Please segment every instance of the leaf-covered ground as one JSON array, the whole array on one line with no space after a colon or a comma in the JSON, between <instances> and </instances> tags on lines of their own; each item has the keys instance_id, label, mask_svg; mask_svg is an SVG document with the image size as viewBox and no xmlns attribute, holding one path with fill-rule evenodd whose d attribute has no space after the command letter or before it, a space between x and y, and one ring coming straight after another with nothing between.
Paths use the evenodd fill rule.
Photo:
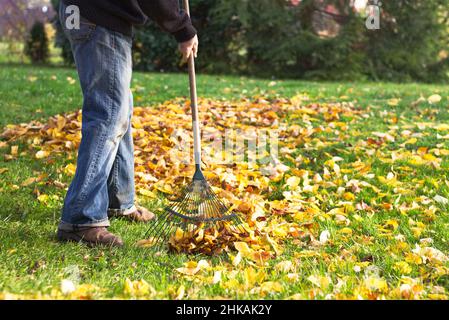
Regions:
<instances>
[{"instance_id":1,"label":"leaf-covered ground","mask_svg":"<svg viewBox=\"0 0 449 320\"><path fill-rule=\"evenodd\" d=\"M76 110L61 114L61 110L75 110L80 100L72 70L52 70L36 71L18 68L8 78L18 80L2 84L0 88L9 99L2 101L2 111L9 124L2 131L0 169L0 298L169 298L188 299L202 298L347 299L447 299L449 292L449 193L448 170L449 162L448 87L442 86L375 84L334 84L223 78L202 78L206 99L201 100L201 116L204 128L216 128L222 133L231 128L249 132L253 129L276 129L279 133L279 154L273 163L250 167L243 163L232 165L217 164L210 158L211 152L205 152L206 175L218 194L232 204L254 233L250 238L228 243L219 256L156 253L136 243L144 237L147 227L114 219L111 230L124 237L126 245L123 249L90 249L80 244L58 244L54 236L65 191L75 169L75 151L79 142L81 114ZM136 147L136 173L137 191L140 201L157 213L161 206L160 195L173 193L192 173L191 167L179 161L179 154L173 151L173 133L177 131L188 133L190 129L189 106L184 99L174 99L186 90L184 75L163 75L164 83L150 82L158 76L138 74L133 84L136 106L133 124ZM8 111L8 103L30 109L36 108L39 113L20 115L27 121L15 120L13 108ZM22 86L25 97L32 90L29 106L7 90ZM156 94L165 87L175 86L171 96L165 88L163 99ZM48 100L55 99L51 105L42 97L50 92ZM47 105L55 111L43 116ZM71 108L57 109L64 103L70 104Z\"/></svg>"}]
</instances>

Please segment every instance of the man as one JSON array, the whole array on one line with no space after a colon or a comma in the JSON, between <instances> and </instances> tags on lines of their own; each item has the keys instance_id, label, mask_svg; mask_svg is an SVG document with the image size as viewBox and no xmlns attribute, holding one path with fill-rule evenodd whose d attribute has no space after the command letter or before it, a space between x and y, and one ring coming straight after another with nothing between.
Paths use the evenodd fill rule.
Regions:
<instances>
[{"instance_id":1,"label":"man","mask_svg":"<svg viewBox=\"0 0 449 320\"><path fill-rule=\"evenodd\" d=\"M60 4L59 15L64 31L70 42L83 94L82 125L82 140L79 148L76 173L65 198L61 221L58 227L58 239L62 241L81 241L90 245L98 245L123 246L122 240L107 230L110 216L120 216L126 219L145 223L155 217L146 208L135 206L133 142L131 128L131 121L133 102L130 86L132 67L131 51L133 26L145 24L148 17L156 22L164 30L172 34L179 44L179 48L185 61L192 53L196 57L199 39L187 13L179 8L178 0L63 0ZM75 12L78 7L80 15L80 25L74 29L67 20Z\"/></svg>"}]
</instances>

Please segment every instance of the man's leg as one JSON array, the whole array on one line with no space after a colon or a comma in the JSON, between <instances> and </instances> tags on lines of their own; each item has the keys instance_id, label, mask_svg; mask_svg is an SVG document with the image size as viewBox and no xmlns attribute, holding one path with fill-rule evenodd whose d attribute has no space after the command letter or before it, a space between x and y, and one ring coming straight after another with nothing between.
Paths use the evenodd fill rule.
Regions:
<instances>
[{"instance_id":1,"label":"man's leg","mask_svg":"<svg viewBox=\"0 0 449 320\"><path fill-rule=\"evenodd\" d=\"M79 148L76 173L65 198L63 212L59 230L67 232L74 232L91 227L105 227L109 226L107 211L109 203L107 181L121 141L129 128L130 116L130 108L131 52L131 39L116 32L113 32L82 19L80 28L71 30L64 27L71 44L83 94L82 140ZM64 8L60 12L64 24Z\"/></svg>"},{"instance_id":2,"label":"man's leg","mask_svg":"<svg viewBox=\"0 0 449 320\"><path fill-rule=\"evenodd\" d=\"M132 94L130 94L129 109L130 113L128 116L129 120L129 124L126 132L119 144L117 153L108 180L109 209L118 213L122 213L128 210L134 210L134 204L135 191L134 180L134 149L132 133L131 121L133 106Z\"/></svg>"},{"instance_id":3,"label":"man's leg","mask_svg":"<svg viewBox=\"0 0 449 320\"><path fill-rule=\"evenodd\" d=\"M133 221L142 222L147 222L154 218L154 214L142 207L134 205L135 199L134 168L134 150L131 121L133 108L133 101L132 94L130 94L129 124L128 129L123 138L120 142L114 163L108 179L108 189L109 203L108 216L123 217Z\"/></svg>"}]
</instances>

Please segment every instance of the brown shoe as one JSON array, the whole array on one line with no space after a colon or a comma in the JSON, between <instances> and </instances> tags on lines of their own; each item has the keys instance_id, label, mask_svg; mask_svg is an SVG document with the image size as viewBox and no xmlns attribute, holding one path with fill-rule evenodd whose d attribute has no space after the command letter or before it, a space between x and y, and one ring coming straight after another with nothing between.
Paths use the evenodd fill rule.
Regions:
<instances>
[{"instance_id":1,"label":"brown shoe","mask_svg":"<svg viewBox=\"0 0 449 320\"><path fill-rule=\"evenodd\" d=\"M111 246L119 247L123 246L123 242L121 238L111 233L104 227L93 227L80 230L75 232L75 231L58 230L57 235L59 241L68 241L81 242L85 243L90 246L104 245Z\"/></svg>"},{"instance_id":2,"label":"brown shoe","mask_svg":"<svg viewBox=\"0 0 449 320\"><path fill-rule=\"evenodd\" d=\"M134 212L124 215L115 215L113 216L118 217L126 219L130 221L142 223L146 223L156 218L155 214L145 208L140 206L136 206L136 210Z\"/></svg>"}]
</instances>

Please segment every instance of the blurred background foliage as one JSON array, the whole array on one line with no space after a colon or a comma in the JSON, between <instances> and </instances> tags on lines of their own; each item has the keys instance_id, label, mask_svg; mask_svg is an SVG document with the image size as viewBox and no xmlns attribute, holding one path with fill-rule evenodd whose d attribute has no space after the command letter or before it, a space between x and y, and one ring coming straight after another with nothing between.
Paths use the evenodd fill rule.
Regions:
<instances>
[{"instance_id":1,"label":"blurred background foliage","mask_svg":"<svg viewBox=\"0 0 449 320\"><path fill-rule=\"evenodd\" d=\"M47 32L45 30L45 24L39 21L36 21L31 28L29 36L26 41L25 48L25 54L30 58L32 63L47 63L49 56L49 48Z\"/></svg>"},{"instance_id":2,"label":"blurred background foliage","mask_svg":"<svg viewBox=\"0 0 449 320\"><path fill-rule=\"evenodd\" d=\"M241 74L265 77L340 80L371 80L439 82L448 80L449 62L449 0L405 0L385 1L381 3L380 30L368 30L365 24L367 12L380 4L374 0L228 0L224 1L206 0L191 0L192 20L198 31L200 40L200 57L196 63L200 72L226 74ZM150 20L146 26L135 30L133 57L135 70L174 72L183 70L177 50L177 45L171 36L162 31ZM54 14L51 21L56 33L50 39L58 49L65 64L73 64L70 46L63 34L57 18ZM51 0L52 12L57 12L59 0ZM30 36L19 38L23 43Z\"/></svg>"}]
</instances>

